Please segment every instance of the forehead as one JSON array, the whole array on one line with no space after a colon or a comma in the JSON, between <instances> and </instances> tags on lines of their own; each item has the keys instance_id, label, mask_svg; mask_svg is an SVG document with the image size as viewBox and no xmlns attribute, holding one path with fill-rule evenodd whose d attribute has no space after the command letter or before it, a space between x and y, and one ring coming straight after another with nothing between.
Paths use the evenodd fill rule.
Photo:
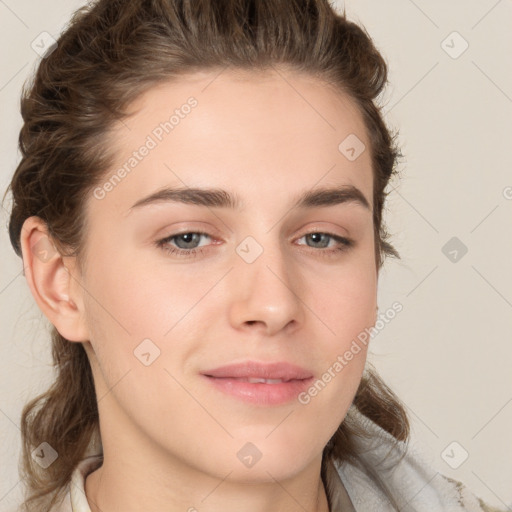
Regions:
<instances>
[{"instance_id":1,"label":"forehead","mask_svg":"<svg viewBox=\"0 0 512 512\"><path fill-rule=\"evenodd\" d=\"M229 188L249 202L270 194L277 200L290 194L295 196L306 187L352 184L363 190L367 198L371 198L372 178L369 142L363 120L353 100L345 94L311 76L296 72L277 69L265 72L224 70L192 73L152 87L130 105L131 115L114 126L109 138L109 144L116 154L115 165L105 175L105 182L117 173L123 176L109 187L108 200L121 208L164 186L205 186ZM357 150L356 159L348 150Z\"/></svg>"}]
</instances>

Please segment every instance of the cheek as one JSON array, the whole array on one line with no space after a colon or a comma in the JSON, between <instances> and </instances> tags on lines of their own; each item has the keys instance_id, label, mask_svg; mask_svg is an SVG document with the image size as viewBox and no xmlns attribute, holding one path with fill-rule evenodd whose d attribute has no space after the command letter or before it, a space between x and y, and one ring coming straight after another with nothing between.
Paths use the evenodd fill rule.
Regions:
<instances>
[{"instance_id":1,"label":"cheek","mask_svg":"<svg viewBox=\"0 0 512 512\"><path fill-rule=\"evenodd\" d=\"M338 270L327 273L310 275L305 282L305 292L310 310L314 312L323 336L320 338L328 342L324 347L327 354L341 349L361 332L373 325L375 319L377 304L377 281L376 270L372 265L342 265Z\"/></svg>"},{"instance_id":2,"label":"cheek","mask_svg":"<svg viewBox=\"0 0 512 512\"><path fill-rule=\"evenodd\" d=\"M94 320L104 326L111 335L115 333L123 338L130 338L134 343L139 339L163 336L172 326L177 316L182 313L187 301L187 289L181 286L178 273L172 280L166 275L150 268L143 262L134 260L125 260L118 258L113 266L106 261L98 260L90 271L91 278L86 284L92 299L89 303L94 313ZM190 286L188 294L190 297Z\"/></svg>"},{"instance_id":3,"label":"cheek","mask_svg":"<svg viewBox=\"0 0 512 512\"><path fill-rule=\"evenodd\" d=\"M343 416L357 390L365 365L368 348L370 327L375 324L377 303L377 277L374 261L369 258L367 262L361 259L358 264L342 266L328 274L311 276L305 283L305 288L308 292L308 305L315 314L311 319L317 326L317 334L315 338L315 353L319 360L320 374L315 384L306 394L300 402L315 410L315 414L334 429Z\"/></svg>"},{"instance_id":4,"label":"cheek","mask_svg":"<svg viewBox=\"0 0 512 512\"><path fill-rule=\"evenodd\" d=\"M321 311L318 332L324 332L324 336L316 335L315 340L316 345L314 353L319 362L317 366L319 372L311 386L298 398L304 419L313 419L322 439L329 439L335 432L343 420L358 389L365 366L368 349L370 327L374 325L376 309L376 289L372 279L359 279L355 276L346 276L345 284L337 286L331 285L328 289L328 293L321 298L316 296L311 309Z\"/></svg>"},{"instance_id":5,"label":"cheek","mask_svg":"<svg viewBox=\"0 0 512 512\"><path fill-rule=\"evenodd\" d=\"M154 306L158 301L153 290L141 276L139 267L135 262L131 262L119 257L113 257L105 247L105 251L96 251L97 256L88 266L83 286L87 291L84 297L84 303L88 327L90 334L90 342L107 388L112 386L129 371L142 365L133 352L144 339L157 339L161 329L158 322L158 309Z\"/></svg>"},{"instance_id":6,"label":"cheek","mask_svg":"<svg viewBox=\"0 0 512 512\"><path fill-rule=\"evenodd\" d=\"M168 266L158 266L143 259L109 258L106 249L87 269L87 278L83 285L88 292L84 297L91 344L108 389L128 372L149 387L160 386L159 378L168 386L169 376L163 369L182 368L190 352L194 350L194 338L200 338L201 325L207 324L210 313L203 308L208 301L200 301L219 278L217 274L192 275L187 280L179 270L170 271ZM184 343L185 339L189 339L192 343ZM147 368L144 363L150 363Z\"/></svg>"}]
</instances>

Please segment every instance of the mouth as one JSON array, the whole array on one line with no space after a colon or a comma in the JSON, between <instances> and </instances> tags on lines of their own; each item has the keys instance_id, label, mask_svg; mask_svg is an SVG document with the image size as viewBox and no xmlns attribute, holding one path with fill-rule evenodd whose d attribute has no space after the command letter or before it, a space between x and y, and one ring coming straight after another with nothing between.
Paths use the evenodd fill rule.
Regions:
<instances>
[{"instance_id":1,"label":"mouth","mask_svg":"<svg viewBox=\"0 0 512 512\"><path fill-rule=\"evenodd\" d=\"M293 379L288 380L276 379L269 379L259 378L255 377L257 378L238 378L234 379L240 382L258 383L271 384L278 384L284 382L288 382Z\"/></svg>"},{"instance_id":2,"label":"mouth","mask_svg":"<svg viewBox=\"0 0 512 512\"><path fill-rule=\"evenodd\" d=\"M228 365L202 372L202 376L218 391L235 399L255 405L267 406L284 404L293 400L310 385L313 380L313 373L298 366L284 362L268 363L249 362Z\"/></svg>"}]
</instances>

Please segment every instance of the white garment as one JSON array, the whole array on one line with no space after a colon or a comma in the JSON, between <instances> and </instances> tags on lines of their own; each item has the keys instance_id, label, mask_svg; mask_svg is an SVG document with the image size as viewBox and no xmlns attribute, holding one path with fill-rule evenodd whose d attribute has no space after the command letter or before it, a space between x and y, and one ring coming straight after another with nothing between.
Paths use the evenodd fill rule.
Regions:
<instances>
[{"instance_id":1,"label":"white garment","mask_svg":"<svg viewBox=\"0 0 512 512\"><path fill-rule=\"evenodd\" d=\"M356 418L372 436L368 439L358 438L359 453L378 473L398 504L401 512L506 512L487 505L467 489L462 483L447 477L430 467L421 454L412 446L399 442L396 451L393 437L372 421L360 413L355 407L351 407L348 414ZM364 471L352 464L345 462L340 464L336 462L331 467L330 478L335 489L330 495L333 512L395 512L385 495ZM52 512L91 512L85 495L84 486L86 476L101 465L101 455L92 455L82 460L73 473L69 489L63 500ZM397 464L397 455L406 454Z\"/></svg>"},{"instance_id":2,"label":"white garment","mask_svg":"<svg viewBox=\"0 0 512 512\"><path fill-rule=\"evenodd\" d=\"M355 407L351 407L348 413L357 419L358 424L364 425L364 429L372 434L371 439L358 439L358 452L377 472L379 476L389 489L398 504L400 512L505 512L506 509L497 509L486 504L466 488L463 483L449 478L432 468L419 451L412 446L399 441L393 453L389 453L395 444L391 435L358 411ZM395 512L383 492L378 488L366 473L353 465L345 462L334 464L357 512ZM400 455L405 455L398 463L396 461Z\"/></svg>"}]
</instances>

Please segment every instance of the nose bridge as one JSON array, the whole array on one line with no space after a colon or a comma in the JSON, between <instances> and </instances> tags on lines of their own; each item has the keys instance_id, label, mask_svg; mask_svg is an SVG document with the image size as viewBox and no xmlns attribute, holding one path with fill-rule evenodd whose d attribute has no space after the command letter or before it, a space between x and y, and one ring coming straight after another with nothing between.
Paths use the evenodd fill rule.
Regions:
<instances>
[{"instance_id":1,"label":"nose bridge","mask_svg":"<svg viewBox=\"0 0 512 512\"><path fill-rule=\"evenodd\" d=\"M264 323L269 331L279 330L291 321L302 321L302 316L299 285L300 280L293 278L294 269L289 255L279 238L276 231L272 231L258 235L248 235L236 247L237 258L233 275L234 283L234 291L232 309L232 321L238 325L248 322L259 322Z\"/></svg>"}]
</instances>

